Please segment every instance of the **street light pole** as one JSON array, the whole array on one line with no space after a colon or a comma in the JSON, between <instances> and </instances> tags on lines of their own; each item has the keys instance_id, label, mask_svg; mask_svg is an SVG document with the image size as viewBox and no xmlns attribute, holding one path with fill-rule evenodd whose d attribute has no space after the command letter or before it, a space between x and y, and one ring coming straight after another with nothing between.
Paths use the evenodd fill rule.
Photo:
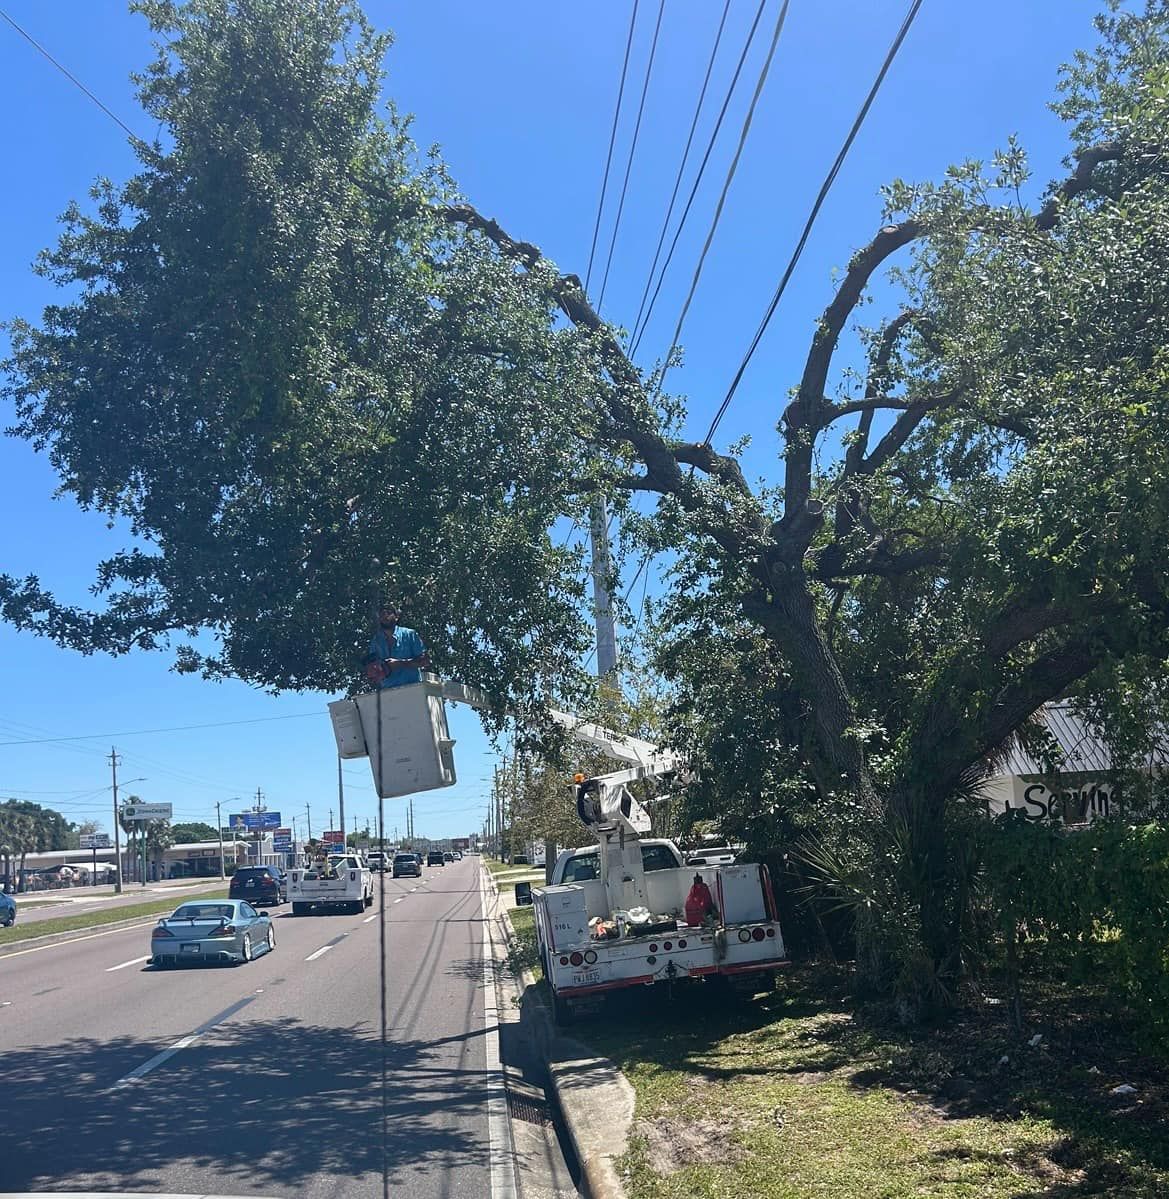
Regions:
<instances>
[{"instance_id":1,"label":"street light pole","mask_svg":"<svg viewBox=\"0 0 1169 1199\"><path fill-rule=\"evenodd\" d=\"M217 830L219 846L220 876L220 880L226 880L222 833L221 808L221 802L216 800L217 824Z\"/></svg>"}]
</instances>

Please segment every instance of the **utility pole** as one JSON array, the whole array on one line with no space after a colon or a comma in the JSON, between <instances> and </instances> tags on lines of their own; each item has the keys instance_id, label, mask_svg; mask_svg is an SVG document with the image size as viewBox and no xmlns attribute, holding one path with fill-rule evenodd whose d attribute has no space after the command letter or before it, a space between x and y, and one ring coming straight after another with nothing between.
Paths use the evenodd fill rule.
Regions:
<instances>
[{"instance_id":1,"label":"utility pole","mask_svg":"<svg viewBox=\"0 0 1169 1199\"><path fill-rule=\"evenodd\" d=\"M115 845L115 863L116 867L115 880L115 893L122 893L122 866L119 834L120 830L118 802L117 768L119 761L115 748L111 747L109 758L112 774L113 810L113 818Z\"/></svg>"},{"instance_id":2,"label":"utility pole","mask_svg":"<svg viewBox=\"0 0 1169 1199\"><path fill-rule=\"evenodd\" d=\"M216 801L217 823L217 830L219 845L220 875L220 880L225 880L225 866L222 834L221 805L220 801Z\"/></svg>"},{"instance_id":3,"label":"utility pole","mask_svg":"<svg viewBox=\"0 0 1169 1199\"><path fill-rule=\"evenodd\" d=\"M617 652L616 626L608 584L612 568L608 532L608 508L604 497L594 501L591 508L591 562L597 642L597 676L602 679L611 674L616 685Z\"/></svg>"},{"instance_id":4,"label":"utility pole","mask_svg":"<svg viewBox=\"0 0 1169 1199\"><path fill-rule=\"evenodd\" d=\"M342 762L340 755L338 755L337 762L338 795L339 813L339 826L343 835L343 839L342 848L344 848L345 816Z\"/></svg>"},{"instance_id":5,"label":"utility pole","mask_svg":"<svg viewBox=\"0 0 1169 1199\"><path fill-rule=\"evenodd\" d=\"M262 827L258 827L252 830L255 840L255 849L256 865L260 865L262 854L261 854L263 835L263 831ZM252 810L258 815L267 809L263 801L263 794L261 788L257 786L255 803Z\"/></svg>"},{"instance_id":6,"label":"utility pole","mask_svg":"<svg viewBox=\"0 0 1169 1199\"><path fill-rule=\"evenodd\" d=\"M307 837L308 842L312 840L311 823L311 813L309 804L306 803L305 807L306 811Z\"/></svg>"}]
</instances>

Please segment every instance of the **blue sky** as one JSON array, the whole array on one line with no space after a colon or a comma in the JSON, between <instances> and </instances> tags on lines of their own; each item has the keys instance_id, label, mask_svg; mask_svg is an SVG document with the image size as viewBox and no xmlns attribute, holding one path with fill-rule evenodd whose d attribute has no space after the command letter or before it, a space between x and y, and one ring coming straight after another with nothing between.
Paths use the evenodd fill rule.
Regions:
<instances>
[{"instance_id":1,"label":"blue sky","mask_svg":"<svg viewBox=\"0 0 1169 1199\"><path fill-rule=\"evenodd\" d=\"M217 799L226 814L261 788L270 807L322 830L337 793L334 745L322 694L267 696L239 683L214 684L172 674L166 653L86 658L0 626L0 798L26 798L57 808L74 820L109 817L109 752L116 744L132 792L175 805L176 818L213 820ZM395 31L386 87L403 111L413 112L419 145L438 144L463 193L515 236L535 242L564 269L585 275L630 12L627 0L584 5L430 0L425 4L366 0L373 24ZM782 305L719 432L722 444L749 433L748 474L775 477L775 423L802 363L813 321L831 293L833 273L874 232L879 216L878 186L892 178L936 178L952 161L987 157L1014 132L1031 154L1038 182L1060 175L1066 132L1048 109L1059 64L1094 39L1089 0L927 0L828 201ZM685 361L669 384L689 396L690 433L703 435L779 278L816 191L905 11L907 0L792 0L790 15L683 334ZM135 164L119 128L8 26L0 22L0 153L8 179L0 200L0 316L34 316L54 295L29 269L36 252L55 239L56 217L99 174L121 182ZM632 325L722 8L717 0L668 0L603 310L615 323ZM123 532L53 496L55 476L26 443L0 435L0 567L14 574L35 573L67 599L84 600L95 562L123 544ZM145 23L118 0L3 0L2 7L144 139L155 134L136 103L129 77L151 54ZM643 365L666 350L710 220L780 0L771 0L641 350ZM451 715L460 783L415 799L416 828L432 837L465 833L481 824L494 756L473 714L458 709ZM756 8L755 0L733 0L697 143L704 143ZM622 177L658 3L641 0L613 175ZM346 810L364 824L376 807L365 761L345 764ZM616 204L606 208L598 257L603 265ZM401 824L405 800L387 801L387 826ZM221 726L164 733L146 730L208 724Z\"/></svg>"}]
</instances>

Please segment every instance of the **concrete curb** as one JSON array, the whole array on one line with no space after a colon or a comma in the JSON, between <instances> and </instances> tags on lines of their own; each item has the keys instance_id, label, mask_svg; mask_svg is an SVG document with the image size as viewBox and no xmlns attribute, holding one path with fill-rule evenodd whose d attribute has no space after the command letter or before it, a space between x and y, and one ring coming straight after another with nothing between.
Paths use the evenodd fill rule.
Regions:
<instances>
[{"instance_id":1,"label":"concrete curb","mask_svg":"<svg viewBox=\"0 0 1169 1199\"><path fill-rule=\"evenodd\" d=\"M526 967L521 973L521 1001L528 1001L527 1013L534 1042L545 1063L549 1079L580 1166L582 1187L589 1199L628 1199L616 1161L626 1150L634 1116L634 1094L632 1086L611 1060L597 1055L588 1046L560 1035L549 1011L537 991L537 981ZM515 953L519 943L508 910L497 904L497 920L510 953ZM486 871L497 899L500 891L490 873Z\"/></svg>"}]
</instances>

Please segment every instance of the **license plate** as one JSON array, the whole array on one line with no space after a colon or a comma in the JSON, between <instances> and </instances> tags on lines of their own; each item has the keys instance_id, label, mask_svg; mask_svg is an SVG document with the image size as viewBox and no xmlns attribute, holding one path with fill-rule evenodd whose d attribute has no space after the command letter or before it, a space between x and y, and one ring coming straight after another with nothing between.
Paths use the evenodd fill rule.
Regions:
<instances>
[{"instance_id":1,"label":"license plate","mask_svg":"<svg viewBox=\"0 0 1169 1199\"><path fill-rule=\"evenodd\" d=\"M201 952L201 946L194 944L186 944L181 947L181 952L186 953L197 954Z\"/></svg>"},{"instance_id":2,"label":"license plate","mask_svg":"<svg viewBox=\"0 0 1169 1199\"><path fill-rule=\"evenodd\" d=\"M577 972L572 975L572 986L585 986L594 984L600 982L600 970L591 970L583 972Z\"/></svg>"}]
</instances>

